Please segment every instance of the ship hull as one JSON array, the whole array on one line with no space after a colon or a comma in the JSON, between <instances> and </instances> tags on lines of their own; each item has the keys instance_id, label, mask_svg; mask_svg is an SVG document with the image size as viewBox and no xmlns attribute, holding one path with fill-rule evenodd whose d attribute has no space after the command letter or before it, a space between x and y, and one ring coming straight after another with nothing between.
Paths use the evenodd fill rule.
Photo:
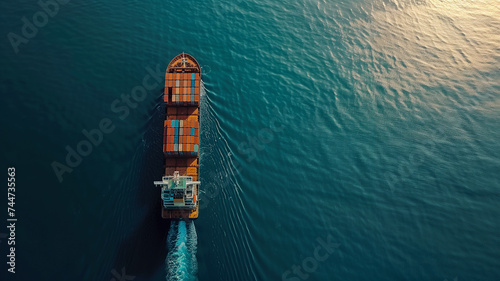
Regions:
<instances>
[{"instance_id":1,"label":"ship hull","mask_svg":"<svg viewBox=\"0 0 500 281\"><path fill-rule=\"evenodd\" d=\"M201 69L198 63L192 56L183 53L175 57L168 65L165 78L164 100L166 107L164 126L163 153L165 157L164 176L172 176L176 170L180 176L185 176L192 177L192 181L199 181L199 158L200 136L200 103L201 81ZM181 207L168 207L162 206L161 216L165 219L197 219L199 212L198 196L199 186L194 187L194 207L185 208Z\"/></svg>"}]
</instances>

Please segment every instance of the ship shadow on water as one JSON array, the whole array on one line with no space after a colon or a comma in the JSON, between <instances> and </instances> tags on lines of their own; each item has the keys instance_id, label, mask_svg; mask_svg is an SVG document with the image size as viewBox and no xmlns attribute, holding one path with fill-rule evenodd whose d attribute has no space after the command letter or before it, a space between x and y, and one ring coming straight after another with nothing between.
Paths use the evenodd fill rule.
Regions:
<instances>
[{"instance_id":1,"label":"ship shadow on water","mask_svg":"<svg viewBox=\"0 0 500 281\"><path fill-rule=\"evenodd\" d=\"M161 218L161 207L159 199L160 192L153 184L153 180L158 180L163 174L163 170L162 139L163 131L158 128L163 128L163 114L165 110L164 106L159 105L153 111L145 129L144 138L147 144L140 164L141 170L139 174L139 187L134 190L138 202L138 206L147 207L147 212L142 221L137 226L130 236L122 243L117 252L115 263L113 268L120 274L126 273L126 276L120 276L122 279L126 277L136 280L140 280L147 279L156 273L161 268L163 271L165 259L168 253L166 245L167 241L167 237L170 227L170 222ZM161 104L163 97L161 97L161 102L159 98L157 104Z\"/></svg>"}]
</instances>

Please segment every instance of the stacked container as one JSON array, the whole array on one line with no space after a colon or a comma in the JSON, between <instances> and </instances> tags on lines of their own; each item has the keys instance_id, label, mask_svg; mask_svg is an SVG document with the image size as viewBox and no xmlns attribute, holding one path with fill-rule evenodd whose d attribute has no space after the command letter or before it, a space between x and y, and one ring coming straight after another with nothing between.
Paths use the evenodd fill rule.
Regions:
<instances>
[{"instance_id":1,"label":"stacked container","mask_svg":"<svg viewBox=\"0 0 500 281\"><path fill-rule=\"evenodd\" d=\"M165 120L164 125L164 138L163 151L168 155L178 155L197 156L199 151L199 125L196 119L192 118L190 118L183 120Z\"/></svg>"},{"instance_id":2,"label":"stacked container","mask_svg":"<svg viewBox=\"0 0 500 281\"><path fill-rule=\"evenodd\" d=\"M200 73L166 73L165 87L164 96L164 101L168 104L195 105L199 104L200 90Z\"/></svg>"}]
</instances>

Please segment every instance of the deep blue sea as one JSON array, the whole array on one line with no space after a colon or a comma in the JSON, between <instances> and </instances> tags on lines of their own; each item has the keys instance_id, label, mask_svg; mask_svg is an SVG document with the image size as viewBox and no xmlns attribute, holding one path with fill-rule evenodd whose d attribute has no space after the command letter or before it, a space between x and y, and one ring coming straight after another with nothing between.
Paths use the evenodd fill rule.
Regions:
<instances>
[{"instance_id":1,"label":"deep blue sea","mask_svg":"<svg viewBox=\"0 0 500 281\"><path fill-rule=\"evenodd\" d=\"M1 170L15 166L15 273L8 272L10 258L7 179L0 190L0 280L96 280L101 281L184 280L219 281L275 280L290 281L317 280L500 281L500 2L496 0L334 0L162 1L32 0L0 1L0 127ZM159 189L152 184L162 176L163 78L168 62L181 51L193 55L201 65L205 88L201 106L201 203L199 219L192 223L171 223L160 219ZM94 132L104 127L108 132L91 147L78 144L87 139L84 132ZM137 101L129 100L147 80L150 87ZM54 169L55 162L67 167L59 179ZM85 151L82 157L66 157L71 150ZM125 106L128 114L115 113L112 106Z\"/></svg>"}]
</instances>

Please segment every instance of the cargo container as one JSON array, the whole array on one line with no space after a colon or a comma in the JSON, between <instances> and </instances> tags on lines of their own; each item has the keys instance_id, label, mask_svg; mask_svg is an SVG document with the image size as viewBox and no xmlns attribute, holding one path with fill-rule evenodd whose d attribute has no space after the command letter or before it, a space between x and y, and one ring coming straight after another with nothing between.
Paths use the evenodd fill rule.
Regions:
<instances>
[{"instance_id":1,"label":"cargo container","mask_svg":"<svg viewBox=\"0 0 500 281\"><path fill-rule=\"evenodd\" d=\"M161 187L160 195L162 208L161 216L165 219L178 220L190 220L198 218L199 210L199 199L198 195L200 186L199 175L199 161L200 97L201 74L199 64L191 55L183 53L172 59L167 68L165 78L164 101L166 105L165 118L163 126L163 136L164 174L161 181L154 181L155 185Z\"/></svg>"}]
</instances>

